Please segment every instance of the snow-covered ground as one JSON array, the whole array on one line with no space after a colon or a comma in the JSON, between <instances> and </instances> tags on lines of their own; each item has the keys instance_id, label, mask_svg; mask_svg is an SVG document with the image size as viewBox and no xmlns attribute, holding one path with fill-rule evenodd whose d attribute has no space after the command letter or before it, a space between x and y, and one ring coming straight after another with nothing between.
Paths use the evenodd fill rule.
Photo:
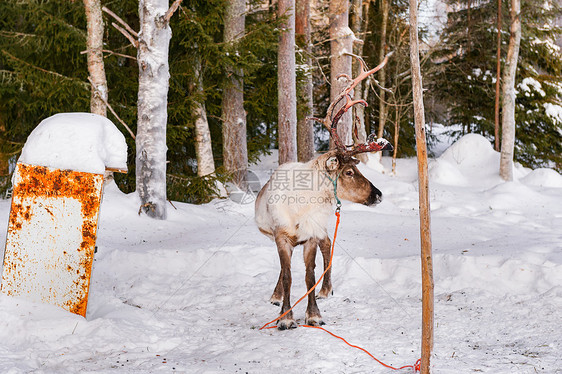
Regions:
<instances>
[{"instance_id":1,"label":"snow-covered ground","mask_svg":"<svg viewBox=\"0 0 562 374\"><path fill-rule=\"evenodd\" d=\"M321 331L303 328L289 331L258 330L263 324L277 316L279 309L268 302L278 277L279 260L273 243L258 231L253 221L253 204L237 204L229 200L219 200L200 206L178 203L169 206L169 220L157 221L138 215L138 197L121 193L113 183L106 188L101 210L96 254L86 319L58 308L0 295L0 373L77 373L110 372L151 373L165 372L204 373L391 373L364 353ZM562 176L551 170L516 169L517 181L505 183L496 176L500 157L483 138L472 134L460 140L430 164L435 290L435 343L433 363L435 373L562 373ZM318 302L327 329L364 348L384 362L394 366L411 365L419 358L421 321L418 200L415 159L399 159L396 177L361 166L363 173L384 193L384 201L374 208L344 202L335 252L333 274L334 296ZM293 300L305 292L303 253L298 247L293 257ZM9 210L9 201L0 201L0 240L4 242ZM274 162L273 154L255 169L263 183ZM305 304L296 306L295 317L303 323ZM382 161L390 170L390 158Z\"/></svg>"}]
</instances>

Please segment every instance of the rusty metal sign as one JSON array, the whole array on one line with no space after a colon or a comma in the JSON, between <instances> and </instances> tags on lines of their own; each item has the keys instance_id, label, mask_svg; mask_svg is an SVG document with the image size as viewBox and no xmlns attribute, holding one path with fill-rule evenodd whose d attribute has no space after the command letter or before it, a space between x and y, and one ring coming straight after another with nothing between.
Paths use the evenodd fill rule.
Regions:
<instances>
[{"instance_id":1,"label":"rusty metal sign","mask_svg":"<svg viewBox=\"0 0 562 374\"><path fill-rule=\"evenodd\" d=\"M2 276L1 291L7 295L24 297L34 301L57 305L73 313L85 316L96 240L98 216L102 193L103 175L44 167L18 163L14 178L12 199Z\"/></svg>"}]
</instances>

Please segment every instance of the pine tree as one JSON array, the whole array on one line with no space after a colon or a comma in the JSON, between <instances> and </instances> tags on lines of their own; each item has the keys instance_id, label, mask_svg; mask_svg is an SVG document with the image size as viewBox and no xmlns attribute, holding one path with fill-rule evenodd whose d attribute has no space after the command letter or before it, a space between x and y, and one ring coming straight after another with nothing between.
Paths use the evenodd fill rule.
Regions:
<instances>
[{"instance_id":1,"label":"pine tree","mask_svg":"<svg viewBox=\"0 0 562 374\"><path fill-rule=\"evenodd\" d=\"M90 91L87 80L86 55L79 53L86 49L86 19L82 2L53 1L45 2L25 2L9 0L0 2L0 169L2 180L0 190L9 187L11 167L15 162L29 134L41 120L58 112L89 111Z\"/></svg>"},{"instance_id":2,"label":"pine tree","mask_svg":"<svg viewBox=\"0 0 562 374\"><path fill-rule=\"evenodd\" d=\"M394 140L394 157L408 157L415 156L416 152L412 105L412 85L410 67L410 47L408 35L409 26L408 21L408 2L400 0L388 1L388 18L385 23L382 1L373 3L369 8L369 21L365 43L364 51L368 53L365 58L370 68L377 65L381 62L381 54L384 49L383 44L387 44L386 50L393 53L384 69L385 73L377 76L379 85L371 84L368 100L369 107L365 108L367 132L376 133L380 128L381 118L386 123L380 136ZM427 75L429 60L425 57L426 53L422 53L422 58L420 62L424 77ZM426 32L420 28L419 37L423 44ZM386 42L382 38L382 28L386 23ZM388 89L383 98L380 94L381 87ZM432 140L431 134L427 133L427 139L430 145ZM427 88L427 78L424 82L424 88ZM426 111L426 117L432 115ZM381 108L385 113L381 115Z\"/></svg>"},{"instance_id":3,"label":"pine tree","mask_svg":"<svg viewBox=\"0 0 562 374\"><path fill-rule=\"evenodd\" d=\"M310 0L296 0L295 9L296 9L295 20L295 37L298 48L297 65L302 67L302 74L297 74L297 93L298 97L297 104L297 157L299 162L306 162L310 160L314 157L314 140L313 123L307 117L313 116L313 98L312 55L310 13Z\"/></svg>"},{"instance_id":4,"label":"pine tree","mask_svg":"<svg viewBox=\"0 0 562 374\"><path fill-rule=\"evenodd\" d=\"M226 170L234 174L235 181L243 184L248 164L246 120L246 113L244 107L244 71L237 65L226 65L228 78L225 83L222 100L223 140L223 160ZM240 38L245 36L245 22L246 0L233 0L226 3L224 26L224 43L230 47L229 53L236 55L240 53L238 47Z\"/></svg>"},{"instance_id":5,"label":"pine tree","mask_svg":"<svg viewBox=\"0 0 562 374\"><path fill-rule=\"evenodd\" d=\"M218 167L222 162L221 105L226 65L240 66L244 73L244 106L247 112L248 126L248 159L253 162L276 143L277 107L277 62L278 24L274 10L263 0L251 0L246 15L246 33L240 40L238 55L231 53L223 41L225 0L199 0L184 3L170 21L173 33L170 43L170 87L168 95L168 121L166 129L167 157L167 194L171 199L200 203L217 194L214 181L227 178L220 168L208 179L197 178L195 139L195 102L204 102L207 111L213 151ZM8 174L7 165L14 162L29 133L42 119L59 112L89 111L90 95L86 54L86 20L83 2L56 0L45 2L26 2L9 0L0 2L0 159L0 171ZM110 95L109 102L117 114L135 133L137 129L137 100L139 67L136 58L136 48L118 31L111 25L116 20L104 12L104 62ZM129 150L128 158L129 174L115 174L115 181L123 191L129 193L135 191L135 142L112 113L107 115L125 134ZM139 31L138 0L124 0L118 2L102 2L134 29ZM204 92L193 95L190 86L195 80L196 57L200 58Z\"/></svg>"},{"instance_id":6,"label":"pine tree","mask_svg":"<svg viewBox=\"0 0 562 374\"><path fill-rule=\"evenodd\" d=\"M473 3L468 7L468 0L455 0L448 3L457 10L448 14L448 25L442 34L441 47L430 58L437 64L437 68L430 78L430 93L434 101L444 103L449 109L441 119L447 125L457 125L461 127L460 133L477 132L493 140L495 116L494 110L496 63L495 48L497 35L495 26L497 9L497 2L492 0ZM552 26L554 19L562 14L556 2L547 2L547 6L534 0L524 0L521 4L522 35L516 85L516 104L515 121L516 125L515 160L529 167L550 166L560 170L561 124L555 115L561 103L562 61L560 50L553 43L560 34L560 28ZM504 23L502 57L506 56L509 24ZM503 18L508 20L507 5L504 1ZM521 85L531 79L539 85ZM530 87L526 92L522 87Z\"/></svg>"},{"instance_id":7,"label":"pine tree","mask_svg":"<svg viewBox=\"0 0 562 374\"><path fill-rule=\"evenodd\" d=\"M278 104L279 118L278 122L279 132L279 164L297 161L297 136L296 132L297 128L296 78L295 45L295 25L294 0L283 0L278 2L278 12L279 18L283 20L282 29L279 40L278 65Z\"/></svg>"}]
</instances>

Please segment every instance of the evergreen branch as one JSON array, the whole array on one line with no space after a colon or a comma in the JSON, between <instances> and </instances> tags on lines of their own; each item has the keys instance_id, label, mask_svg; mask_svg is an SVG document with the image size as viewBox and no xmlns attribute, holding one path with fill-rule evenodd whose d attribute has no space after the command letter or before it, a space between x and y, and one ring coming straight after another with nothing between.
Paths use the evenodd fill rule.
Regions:
<instances>
[{"instance_id":1,"label":"evergreen branch","mask_svg":"<svg viewBox=\"0 0 562 374\"><path fill-rule=\"evenodd\" d=\"M91 83L91 87L96 91L96 93L99 97L101 99L111 112L126 129L134 140L136 140L134 133L131 130L128 126L116 113L112 107L103 96L97 87L92 80L91 77L88 77L89 82Z\"/></svg>"},{"instance_id":2,"label":"evergreen branch","mask_svg":"<svg viewBox=\"0 0 562 374\"><path fill-rule=\"evenodd\" d=\"M5 139L3 139L1 144L7 144L17 146L23 146L24 144L24 142L17 142Z\"/></svg>"},{"instance_id":3,"label":"evergreen branch","mask_svg":"<svg viewBox=\"0 0 562 374\"><path fill-rule=\"evenodd\" d=\"M79 79L66 76L54 71L47 70L27 62L21 59L20 59L6 51L7 50L2 49L1 52L6 55L6 56L12 60L20 63L30 67L34 69L45 73L50 74L63 79L68 80L74 83L78 83L83 86L87 88L87 84Z\"/></svg>"},{"instance_id":4,"label":"evergreen branch","mask_svg":"<svg viewBox=\"0 0 562 374\"><path fill-rule=\"evenodd\" d=\"M30 37L37 37L37 35L36 34L20 33L22 32L8 31L0 30L0 35L8 37L19 37L23 38Z\"/></svg>"},{"instance_id":5,"label":"evergreen branch","mask_svg":"<svg viewBox=\"0 0 562 374\"><path fill-rule=\"evenodd\" d=\"M106 7L102 7L102 11L106 12L108 14L114 18L122 25L123 25L128 32L137 38L138 38L138 33L133 30L125 21L110 10Z\"/></svg>"},{"instance_id":6,"label":"evergreen branch","mask_svg":"<svg viewBox=\"0 0 562 374\"><path fill-rule=\"evenodd\" d=\"M4 82L6 80L11 81L11 79L17 80L17 74L16 72L3 69L0 69L0 77L2 82Z\"/></svg>"},{"instance_id":7,"label":"evergreen branch","mask_svg":"<svg viewBox=\"0 0 562 374\"><path fill-rule=\"evenodd\" d=\"M87 32L65 21L64 19L56 17L46 11L41 9L40 12L47 16L49 18L55 23L61 24L74 31L74 32L85 40L87 39Z\"/></svg>"},{"instance_id":8,"label":"evergreen branch","mask_svg":"<svg viewBox=\"0 0 562 374\"><path fill-rule=\"evenodd\" d=\"M182 1L183 0L175 0L163 17L163 20L167 23L169 23L170 20L173 15L180 5Z\"/></svg>"},{"instance_id":9,"label":"evergreen branch","mask_svg":"<svg viewBox=\"0 0 562 374\"><path fill-rule=\"evenodd\" d=\"M10 157L15 155L21 152L21 147L20 149L10 152L3 152L1 153L3 157L7 157L6 156Z\"/></svg>"}]
</instances>

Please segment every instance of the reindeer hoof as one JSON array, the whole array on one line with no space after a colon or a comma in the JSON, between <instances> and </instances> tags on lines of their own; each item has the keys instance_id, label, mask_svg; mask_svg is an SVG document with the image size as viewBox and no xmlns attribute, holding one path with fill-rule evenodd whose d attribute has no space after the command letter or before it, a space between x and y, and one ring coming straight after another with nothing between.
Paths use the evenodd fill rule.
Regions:
<instances>
[{"instance_id":1,"label":"reindeer hoof","mask_svg":"<svg viewBox=\"0 0 562 374\"><path fill-rule=\"evenodd\" d=\"M331 288L328 290L322 288L316 296L317 299L324 299L331 295L333 295L333 291Z\"/></svg>"},{"instance_id":2,"label":"reindeer hoof","mask_svg":"<svg viewBox=\"0 0 562 374\"><path fill-rule=\"evenodd\" d=\"M321 316L313 316L311 317L307 317L305 321L306 324L312 326L321 326L326 324L323 321Z\"/></svg>"},{"instance_id":3,"label":"reindeer hoof","mask_svg":"<svg viewBox=\"0 0 562 374\"><path fill-rule=\"evenodd\" d=\"M279 320L277 324L278 330L283 330L294 329L298 326L295 320L291 319L282 319L284 320Z\"/></svg>"}]
</instances>

